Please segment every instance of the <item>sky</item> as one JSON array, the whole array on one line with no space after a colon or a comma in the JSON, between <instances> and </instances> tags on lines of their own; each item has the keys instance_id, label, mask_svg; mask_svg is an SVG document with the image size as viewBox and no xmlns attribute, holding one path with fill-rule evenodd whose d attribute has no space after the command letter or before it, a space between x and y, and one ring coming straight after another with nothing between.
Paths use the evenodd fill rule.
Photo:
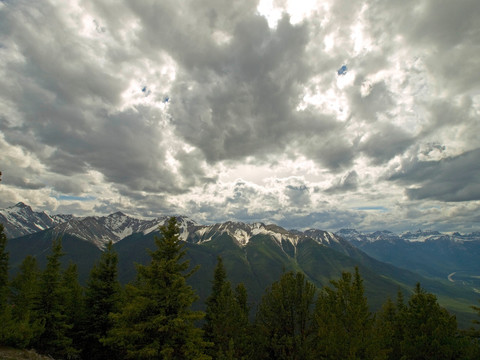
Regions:
<instances>
[{"instance_id":1,"label":"sky","mask_svg":"<svg viewBox=\"0 0 480 360\"><path fill-rule=\"evenodd\" d=\"M425 229L467 232L480 231L480 2L476 0L330 0L324 1L250 0L137 0L0 0L0 209L21 201L49 214L106 215L119 210L136 217L185 215L202 224L227 221L276 223L286 228L336 230L349 227L365 231L388 229L397 232Z\"/></svg>"}]
</instances>

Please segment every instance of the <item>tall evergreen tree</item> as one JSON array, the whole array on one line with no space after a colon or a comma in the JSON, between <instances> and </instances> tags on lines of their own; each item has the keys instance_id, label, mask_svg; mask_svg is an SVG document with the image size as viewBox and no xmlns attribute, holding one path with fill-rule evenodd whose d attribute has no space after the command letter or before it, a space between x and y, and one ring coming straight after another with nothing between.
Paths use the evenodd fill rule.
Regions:
<instances>
[{"instance_id":1,"label":"tall evergreen tree","mask_svg":"<svg viewBox=\"0 0 480 360\"><path fill-rule=\"evenodd\" d=\"M214 277L211 294L206 301L207 306L204 327L205 339L212 344L208 352L214 359L223 359L234 358L239 359L247 354L247 343L245 338L247 334L248 320L248 308L246 302L246 290L244 286L238 286L234 295L224 267L222 258L218 257L217 265L214 272Z\"/></svg>"},{"instance_id":2,"label":"tall evergreen tree","mask_svg":"<svg viewBox=\"0 0 480 360\"><path fill-rule=\"evenodd\" d=\"M382 352L385 359L392 360L400 360L401 356L400 344L402 340L403 329L401 321L403 316L402 312L398 310L394 302L389 297L375 317L375 328L374 337L377 342L379 352Z\"/></svg>"},{"instance_id":3,"label":"tall evergreen tree","mask_svg":"<svg viewBox=\"0 0 480 360\"><path fill-rule=\"evenodd\" d=\"M312 309L316 290L314 285L308 281L302 273L287 272L283 275L280 280L272 284L263 297L259 307L256 319L256 335L260 341L258 354L260 358L277 359L307 359L311 358L310 346L309 341L311 333Z\"/></svg>"},{"instance_id":4,"label":"tall evergreen tree","mask_svg":"<svg viewBox=\"0 0 480 360\"><path fill-rule=\"evenodd\" d=\"M4 232L4 225L0 223L0 315L4 310L7 305L8 287L8 282L9 260L9 254L6 249L7 243L7 238Z\"/></svg>"},{"instance_id":5,"label":"tall evergreen tree","mask_svg":"<svg viewBox=\"0 0 480 360\"><path fill-rule=\"evenodd\" d=\"M332 280L331 284L334 288L324 287L320 293L315 308L315 325L317 336L315 341L317 358L326 359L373 359L377 356L372 337L373 323L373 316L369 311L366 297L364 295L363 282L356 267L353 277L350 272L343 272L340 280Z\"/></svg>"},{"instance_id":6,"label":"tall evergreen tree","mask_svg":"<svg viewBox=\"0 0 480 360\"><path fill-rule=\"evenodd\" d=\"M477 314L480 318L480 306L472 306L472 308ZM472 323L476 325L480 325L480 319L476 319L472 320ZM480 329L475 330L475 333L478 338L480 338ZM480 300L479 301L480 303Z\"/></svg>"},{"instance_id":7,"label":"tall evergreen tree","mask_svg":"<svg viewBox=\"0 0 480 360\"><path fill-rule=\"evenodd\" d=\"M162 237L154 239L158 249L150 252L151 258L150 264L145 266L137 265L137 281L126 288L126 302L121 312L113 315L114 326L104 343L111 345L117 345L125 351L125 357L132 359L209 359L204 353L205 342L202 337L202 330L195 327L194 322L203 318L204 313L191 311L191 306L197 298L192 288L185 281L194 271L186 272L189 266L189 261L182 261L185 255L182 244L179 239L179 230L176 220L173 216L165 226L160 227Z\"/></svg>"},{"instance_id":8,"label":"tall evergreen tree","mask_svg":"<svg viewBox=\"0 0 480 360\"><path fill-rule=\"evenodd\" d=\"M404 358L413 360L446 359L452 359L457 358L460 354L460 350L457 340L457 325L455 316L450 315L447 310L440 306L437 301L435 295L428 293L417 283L413 293L408 302L408 306L405 312L404 324L405 328L401 345Z\"/></svg>"},{"instance_id":9,"label":"tall evergreen tree","mask_svg":"<svg viewBox=\"0 0 480 360\"><path fill-rule=\"evenodd\" d=\"M35 300L35 313L36 319L42 322L44 326L44 330L36 340L34 345L36 349L43 353L49 354L53 356L63 356L69 354L72 349L72 339L67 336L67 332L73 327L68 322L68 318L65 312L64 293L61 282L61 266L60 259L63 255L61 239L53 241L52 252L47 258L47 264L45 269L42 273L40 279L39 291Z\"/></svg>"},{"instance_id":10,"label":"tall evergreen tree","mask_svg":"<svg viewBox=\"0 0 480 360\"><path fill-rule=\"evenodd\" d=\"M25 348L29 346L32 340L42 332L44 328L41 320L34 318L34 302L39 290L39 269L35 257L29 255L25 258L20 266L19 273L13 279L11 283L11 301L13 306L12 311L12 319L15 325L9 328L8 345L18 348Z\"/></svg>"},{"instance_id":11,"label":"tall evergreen tree","mask_svg":"<svg viewBox=\"0 0 480 360\"><path fill-rule=\"evenodd\" d=\"M13 315L16 319L20 320L26 316L31 315L35 298L38 291L39 284L38 284L40 272L36 258L28 254L24 259L20 265L19 272L13 279L11 283L11 298L14 305Z\"/></svg>"},{"instance_id":12,"label":"tall evergreen tree","mask_svg":"<svg viewBox=\"0 0 480 360\"><path fill-rule=\"evenodd\" d=\"M8 339L10 331L10 326L12 322L11 308L7 301L9 291L8 282L9 260L9 254L6 250L7 242L7 238L4 232L4 228L3 224L0 224L0 322L2 325L0 328L0 344L4 344L8 343Z\"/></svg>"},{"instance_id":13,"label":"tall evergreen tree","mask_svg":"<svg viewBox=\"0 0 480 360\"><path fill-rule=\"evenodd\" d=\"M78 280L78 269L76 264L70 263L62 274L61 289L63 293L63 299L64 309L66 316L66 321L70 328L67 330L66 334L68 338L72 339L72 346L69 350L68 356L72 357L75 355L79 354L82 345L80 340L81 338L81 324L83 320L84 312L84 308L83 289Z\"/></svg>"},{"instance_id":14,"label":"tall evergreen tree","mask_svg":"<svg viewBox=\"0 0 480 360\"><path fill-rule=\"evenodd\" d=\"M85 359L97 360L106 359L115 355L112 348L106 346L101 341L113 327L112 318L108 315L119 311L121 298L121 287L118 281L118 256L110 242L105 250L102 254L98 263L94 265L90 273L85 292L85 318L83 326L84 349L82 354Z\"/></svg>"},{"instance_id":15,"label":"tall evergreen tree","mask_svg":"<svg viewBox=\"0 0 480 360\"><path fill-rule=\"evenodd\" d=\"M252 336L255 335L251 333L252 327L249 320L249 316L250 308L248 304L248 296L246 287L243 283L239 283L235 288L234 294L236 301L236 305L238 305L237 314L235 317L237 331L234 338L235 340L235 353L236 359L248 359L252 353Z\"/></svg>"}]
</instances>

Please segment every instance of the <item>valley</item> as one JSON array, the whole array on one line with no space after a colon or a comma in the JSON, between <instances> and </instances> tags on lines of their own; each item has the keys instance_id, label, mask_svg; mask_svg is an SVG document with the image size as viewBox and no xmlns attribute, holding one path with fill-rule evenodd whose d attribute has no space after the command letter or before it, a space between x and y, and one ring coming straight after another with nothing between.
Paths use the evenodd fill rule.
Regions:
<instances>
[{"instance_id":1,"label":"valley","mask_svg":"<svg viewBox=\"0 0 480 360\"><path fill-rule=\"evenodd\" d=\"M387 298L394 298L399 290L408 295L418 281L426 290L436 294L440 302L456 314L460 324L467 327L473 316L472 306L478 299L479 278L474 278L476 262L456 259L444 260L449 257L442 248L436 252L429 250L422 250L421 246L448 246L456 254L468 254L469 259L475 256L474 245L478 246L479 242L475 240L468 242L449 242L445 239L410 242L400 238L393 241L391 232L386 240L378 236L376 241L355 238L347 236L341 231L335 233L311 228L305 231L289 230L273 224L230 222L207 225L201 225L186 217L177 217L180 230L180 237L184 242L188 260L200 269L189 280L201 299L194 305L201 310L210 290L210 283L217 257L222 256L232 284L244 283L248 290L250 304L254 307L258 304L266 288L285 272L300 271L318 288L329 284L330 280L338 278L343 271L352 271L357 266L365 282L365 290L372 310L378 310ZM45 214L36 212L22 203L9 211L15 215L16 222L5 224L10 233L31 232L22 236L9 239L7 248L10 253L11 273L15 274L26 255L34 255L42 268L46 263L46 256L54 239L61 237L65 255L63 259L64 264L71 262L78 264L80 282L85 282L93 265L99 258L107 243L111 241L119 257L119 279L124 284L134 280L136 271L135 264L145 264L149 258L147 249L153 249L159 225L163 225L168 217L164 216L149 220L136 219L122 213L114 213L108 216L79 218L63 215L50 217L57 225L38 231L32 230L40 217L45 218ZM15 218L3 209L4 218ZM459 266L458 261L463 262L463 268Z\"/></svg>"}]
</instances>

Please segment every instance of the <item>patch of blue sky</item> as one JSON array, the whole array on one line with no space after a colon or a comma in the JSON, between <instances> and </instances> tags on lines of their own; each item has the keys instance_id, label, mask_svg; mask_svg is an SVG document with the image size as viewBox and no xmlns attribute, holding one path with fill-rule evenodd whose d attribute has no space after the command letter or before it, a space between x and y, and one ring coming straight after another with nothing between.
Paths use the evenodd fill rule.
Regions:
<instances>
[{"instance_id":1,"label":"patch of blue sky","mask_svg":"<svg viewBox=\"0 0 480 360\"><path fill-rule=\"evenodd\" d=\"M93 196L84 196L86 197L81 196L63 195L57 195L59 196L54 196L55 199L60 200L64 200L73 201L71 200L80 201L91 201L97 199Z\"/></svg>"},{"instance_id":2,"label":"patch of blue sky","mask_svg":"<svg viewBox=\"0 0 480 360\"><path fill-rule=\"evenodd\" d=\"M348 69L346 65L342 65L340 69L337 70L337 74L340 75L344 75L346 74Z\"/></svg>"},{"instance_id":3,"label":"patch of blue sky","mask_svg":"<svg viewBox=\"0 0 480 360\"><path fill-rule=\"evenodd\" d=\"M381 206L364 206L362 207L358 207L354 208L355 210L372 211L376 211L385 212L389 210L385 207Z\"/></svg>"}]
</instances>

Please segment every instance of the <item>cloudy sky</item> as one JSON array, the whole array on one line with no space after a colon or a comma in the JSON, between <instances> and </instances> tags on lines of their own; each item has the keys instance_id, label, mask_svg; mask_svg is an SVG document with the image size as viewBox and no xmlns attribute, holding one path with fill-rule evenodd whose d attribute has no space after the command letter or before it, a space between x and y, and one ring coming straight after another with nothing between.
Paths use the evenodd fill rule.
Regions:
<instances>
[{"instance_id":1,"label":"cloudy sky","mask_svg":"<svg viewBox=\"0 0 480 360\"><path fill-rule=\"evenodd\" d=\"M331 230L348 227L364 230L389 229L395 231L426 229L468 232L480 230L480 4L479 0L337 0L315 1L127 0L0 0L0 171L0 209L22 201L48 213L107 214L119 210L135 216L186 215L203 224L228 220L273 222L288 228L317 228Z\"/></svg>"}]
</instances>

